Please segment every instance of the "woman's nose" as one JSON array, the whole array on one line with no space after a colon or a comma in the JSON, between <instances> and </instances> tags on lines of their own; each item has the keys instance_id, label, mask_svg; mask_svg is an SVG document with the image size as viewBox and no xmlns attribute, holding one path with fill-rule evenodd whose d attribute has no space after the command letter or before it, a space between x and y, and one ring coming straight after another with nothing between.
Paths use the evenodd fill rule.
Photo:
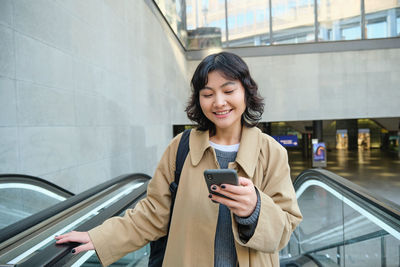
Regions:
<instances>
[{"instance_id":1,"label":"woman's nose","mask_svg":"<svg viewBox=\"0 0 400 267\"><path fill-rule=\"evenodd\" d=\"M221 95L219 95L217 94L214 102L214 106L217 107L221 107L226 105L227 103L225 98Z\"/></svg>"}]
</instances>

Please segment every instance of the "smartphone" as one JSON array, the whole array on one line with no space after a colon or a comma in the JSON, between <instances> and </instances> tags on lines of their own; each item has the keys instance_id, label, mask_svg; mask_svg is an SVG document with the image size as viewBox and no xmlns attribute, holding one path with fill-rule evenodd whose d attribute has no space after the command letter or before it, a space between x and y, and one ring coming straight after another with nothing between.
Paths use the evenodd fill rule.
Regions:
<instances>
[{"instance_id":1,"label":"smartphone","mask_svg":"<svg viewBox=\"0 0 400 267\"><path fill-rule=\"evenodd\" d=\"M234 185L238 185L238 178L237 173L235 170L231 169L208 169L204 171L204 175L207 186L209 193L227 198L229 197L227 197L211 190L211 186L213 185L230 184Z\"/></svg>"}]
</instances>

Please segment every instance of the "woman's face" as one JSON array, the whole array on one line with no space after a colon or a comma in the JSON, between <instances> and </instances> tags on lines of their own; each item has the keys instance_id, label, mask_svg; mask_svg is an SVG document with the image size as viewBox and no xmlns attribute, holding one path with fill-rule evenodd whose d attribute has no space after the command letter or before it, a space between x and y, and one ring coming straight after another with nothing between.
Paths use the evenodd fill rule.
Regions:
<instances>
[{"instance_id":1,"label":"woman's face","mask_svg":"<svg viewBox=\"0 0 400 267\"><path fill-rule=\"evenodd\" d=\"M245 99L245 89L239 80L228 80L217 71L213 71L208 74L208 81L203 90L200 90L199 97L201 108L204 114L216 127L217 134L219 131L232 130L237 130L241 128L241 118L246 108Z\"/></svg>"}]
</instances>

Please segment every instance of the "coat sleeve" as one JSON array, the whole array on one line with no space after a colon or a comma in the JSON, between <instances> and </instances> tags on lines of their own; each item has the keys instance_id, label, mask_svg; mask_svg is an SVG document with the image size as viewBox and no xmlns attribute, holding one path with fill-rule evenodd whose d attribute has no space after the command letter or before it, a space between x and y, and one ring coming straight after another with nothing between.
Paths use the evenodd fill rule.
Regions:
<instances>
[{"instance_id":1,"label":"coat sleeve","mask_svg":"<svg viewBox=\"0 0 400 267\"><path fill-rule=\"evenodd\" d=\"M97 254L103 266L106 266L116 261L128 253L136 250L142 247L151 241L156 240L166 234L169 220L170 212L171 194L169 190L169 185L174 179L175 161L177 148L181 134L173 140L164 153L148 186L146 198L142 199L134 208L126 211L124 217L114 217L107 220L101 225L96 227L89 231L89 235L94 245Z\"/></svg>"},{"instance_id":2,"label":"coat sleeve","mask_svg":"<svg viewBox=\"0 0 400 267\"><path fill-rule=\"evenodd\" d=\"M261 204L258 222L253 236L245 244L241 241L237 233L235 233L235 239L241 245L253 249L267 253L275 253L285 247L288 242L293 231L300 222L302 218L297 202L296 196L291 179L287 153L285 149L279 145L274 145L273 148L269 147L270 153L265 157L261 157L268 162L261 186L257 187L260 194Z\"/></svg>"}]
</instances>

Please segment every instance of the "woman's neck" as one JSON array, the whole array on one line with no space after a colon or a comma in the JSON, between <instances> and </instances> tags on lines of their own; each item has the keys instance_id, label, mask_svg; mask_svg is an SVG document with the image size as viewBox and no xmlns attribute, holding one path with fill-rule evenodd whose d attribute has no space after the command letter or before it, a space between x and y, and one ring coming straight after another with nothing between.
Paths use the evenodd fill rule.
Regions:
<instances>
[{"instance_id":1,"label":"woman's neck","mask_svg":"<svg viewBox=\"0 0 400 267\"><path fill-rule=\"evenodd\" d=\"M210 137L210 141L217 144L224 145L232 145L240 143L242 128L240 127L241 128L233 129L216 129L216 134Z\"/></svg>"}]
</instances>

